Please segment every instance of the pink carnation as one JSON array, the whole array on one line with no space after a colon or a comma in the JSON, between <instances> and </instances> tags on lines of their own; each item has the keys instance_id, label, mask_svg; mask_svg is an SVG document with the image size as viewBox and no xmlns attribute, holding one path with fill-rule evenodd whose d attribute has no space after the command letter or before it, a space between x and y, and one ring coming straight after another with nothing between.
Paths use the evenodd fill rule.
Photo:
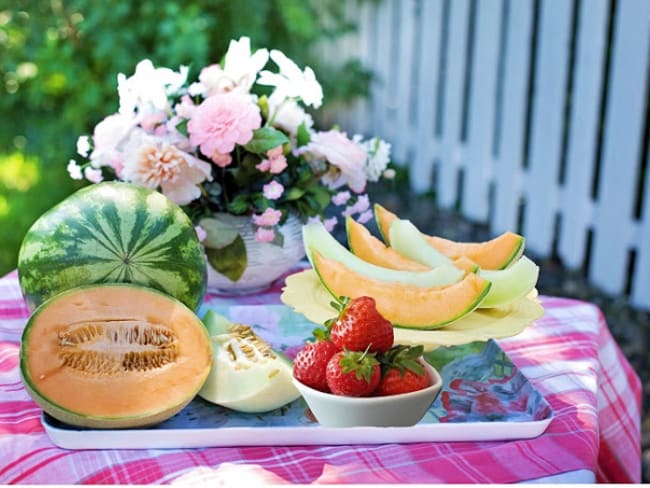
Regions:
<instances>
[{"instance_id":1,"label":"pink carnation","mask_svg":"<svg viewBox=\"0 0 650 488\"><path fill-rule=\"evenodd\" d=\"M230 153L237 144L244 145L253 138L253 131L261 126L261 117L259 108L253 101L250 95L236 92L214 94L202 102L194 111L193 117L188 123L187 127L191 144L198 146L203 154L210 158L216 152L223 154Z\"/></svg>"},{"instance_id":2,"label":"pink carnation","mask_svg":"<svg viewBox=\"0 0 650 488\"><path fill-rule=\"evenodd\" d=\"M274 180L263 186L263 193L264 197L270 200L276 200L281 197L281 196L284 191L284 186L276 181Z\"/></svg>"},{"instance_id":3,"label":"pink carnation","mask_svg":"<svg viewBox=\"0 0 650 488\"><path fill-rule=\"evenodd\" d=\"M277 225L282 215L282 210L276 210L271 208L267 208L262 214L258 215L253 215L253 220L256 226L272 226Z\"/></svg>"},{"instance_id":4,"label":"pink carnation","mask_svg":"<svg viewBox=\"0 0 650 488\"><path fill-rule=\"evenodd\" d=\"M275 233L273 229L268 229L261 227L256 230L255 235L255 240L259 242L264 242L268 243L273 241L275 237Z\"/></svg>"},{"instance_id":5,"label":"pink carnation","mask_svg":"<svg viewBox=\"0 0 650 488\"><path fill-rule=\"evenodd\" d=\"M255 167L260 171L264 172L267 171L273 174L278 174L282 172L287 166L286 158L283 153L283 149L281 145L273 149L272 149L267 152L268 159L263 160Z\"/></svg>"}]
</instances>

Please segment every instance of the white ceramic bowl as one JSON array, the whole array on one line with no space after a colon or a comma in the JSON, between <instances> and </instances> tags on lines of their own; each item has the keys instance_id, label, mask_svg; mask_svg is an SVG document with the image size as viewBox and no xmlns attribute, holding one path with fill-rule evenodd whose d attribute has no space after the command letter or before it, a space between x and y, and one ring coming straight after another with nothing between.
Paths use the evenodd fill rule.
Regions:
<instances>
[{"instance_id":1,"label":"white ceramic bowl","mask_svg":"<svg viewBox=\"0 0 650 488\"><path fill-rule=\"evenodd\" d=\"M437 396L442 386L442 380L438 372L430 364L425 364L425 368L432 382L430 386L421 390L404 394L370 397L350 397L326 393L310 388L293 378L293 382L305 400L314 416L323 427L348 427L361 426L394 427L412 426L421 420Z\"/></svg>"}]
</instances>

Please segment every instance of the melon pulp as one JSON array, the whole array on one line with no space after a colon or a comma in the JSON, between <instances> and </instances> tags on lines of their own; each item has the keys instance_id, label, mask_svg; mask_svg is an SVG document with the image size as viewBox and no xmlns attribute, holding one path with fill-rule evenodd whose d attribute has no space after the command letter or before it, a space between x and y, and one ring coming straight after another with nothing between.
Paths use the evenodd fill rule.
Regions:
<instances>
[{"instance_id":1,"label":"melon pulp","mask_svg":"<svg viewBox=\"0 0 650 488\"><path fill-rule=\"evenodd\" d=\"M525 296L535 288L539 274L539 267L531 260L523 255L518 261L505 270L480 270L479 275L483 278L491 282L492 286L487 296L480 306L482 308L489 308L505 306Z\"/></svg>"},{"instance_id":2,"label":"melon pulp","mask_svg":"<svg viewBox=\"0 0 650 488\"><path fill-rule=\"evenodd\" d=\"M446 265L420 272L402 271L378 266L367 262L356 256L340 243L336 239L332 234L328 232L321 222L315 222L304 225L302 229L304 244L307 256L314 267L313 254L317 252L326 257L341 262L348 268L362 275L372 279L389 283L399 283L413 285L422 287L441 286L458 282L465 273L450 263Z\"/></svg>"},{"instance_id":3,"label":"melon pulp","mask_svg":"<svg viewBox=\"0 0 650 488\"><path fill-rule=\"evenodd\" d=\"M212 362L212 348L206 329L193 311L176 299L155 290L131 284L104 284L75 288L59 294L42 304L29 319L23 332L20 353L20 372L28 393L45 412L65 423L83 427L116 429L152 425L167 419L185 407L200 389L209 374Z\"/></svg>"},{"instance_id":4,"label":"melon pulp","mask_svg":"<svg viewBox=\"0 0 650 488\"><path fill-rule=\"evenodd\" d=\"M370 296L375 299L378 311L395 326L422 329L433 329L445 326L467 315L477 308L485 297L491 286L489 282L472 273L468 273L462 280L449 286L425 288L406 284L385 282L366 277L350 269L340 262L323 256L316 251L312 255L314 269L323 285L334 298L347 297Z\"/></svg>"},{"instance_id":5,"label":"melon pulp","mask_svg":"<svg viewBox=\"0 0 650 488\"><path fill-rule=\"evenodd\" d=\"M212 369L198 395L208 401L235 410L248 413L260 413L273 410L297 399L300 395L292 380L292 362L279 352L272 349L270 345L256 334L250 326L234 323L225 317L211 310L202 318L213 343L214 356Z\"/></svg>"},{"instance_id":6,"label":"melon pulp","mask_svg":"<svg viewBox=\"0 0 650 488\"><path fill-rule=\"evenodd\" d=\"M477 264L481 269L490 270L504 269L519 259L523 254L525 246L525 240L523 236L508 231L490 240L482 242L458 242L440 237L423 234L428 243L439 252L453 260L463 256L467 257ZM374 204L374 214L376 222L385 243L390 244L390 229L392 222L400 219L397 215L378 204Z\"/></svg>"},{"instance_id":7,"label":"melon pulp","mask_svg":"<svg viewBox=\"0 0 650 488\"><path fill-rule=\"evenodd\" d=\"M451 259L438 251L428 244L425 237L411 221L403 219L396 219L390 224L389 233L390 246L400 254L412 260L431 267L439 266L451 263Z\"/></svg>"}]
</instances>

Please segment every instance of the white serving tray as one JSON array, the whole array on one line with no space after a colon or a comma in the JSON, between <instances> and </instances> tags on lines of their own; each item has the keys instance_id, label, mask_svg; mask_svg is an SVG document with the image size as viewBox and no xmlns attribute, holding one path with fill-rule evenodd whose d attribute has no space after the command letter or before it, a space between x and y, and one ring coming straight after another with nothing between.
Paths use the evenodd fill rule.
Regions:
<instances>
[{"instance_id":1,"label":"white serving tray","mask_svg":"<svg viewBox=\"0 0 650 488\"><path fill-rule=\"evenodd\" d=\"M504 440L532 438L543 433L553 418L553 411L544 398L522 374L493 340L434 350L426 358L441 374L444 387L423 419L413 427L368 427L328 428L319 426L306 411L306 405L301 398L280 409L263 414L244 414L214 405L197 397L184 409L169 420L150 428L115 430L101 430L81 429L63 424L46 414L42 415L42 423L53 444L68 449L115 449L194 448L231 446L290 445L331 445ZM247 305L215 310L235 320L255 324L256 332L291 357L310 334L314 326L284 305Z\"/></svg>"}]
</instances>

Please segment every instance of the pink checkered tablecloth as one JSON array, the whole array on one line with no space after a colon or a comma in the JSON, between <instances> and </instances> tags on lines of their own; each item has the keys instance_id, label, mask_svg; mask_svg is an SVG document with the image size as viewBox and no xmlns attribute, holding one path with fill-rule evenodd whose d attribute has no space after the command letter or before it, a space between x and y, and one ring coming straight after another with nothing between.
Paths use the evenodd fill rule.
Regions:
<instances>
[{"instance_id":1,"label":"pink checkered tablecloth","mask_svg":"<svg viewBox=\"0 0 650 488\"><path fill-rule=\"evenodd\" d=\"M640 423L641 383L617 346L599 309L591 304L574 300L541 296L546 315L518 336L498 342L502 348L553 407L555 415L546 432L534 439L497 442L429 443L330 446L281 446L138 450L67 450L56 447L46 434L40 421L41 411L31 400L23 387L18 370L20 336L29 313L22 299L15 271L0 280L0 484L154 484L184 482L225 482L238 479L271 483L512 483L574 472L592 472L598 482L641 482ZM267 292L236 301L248 304L279 303L280 283ZM210 302L228 303L226 299L208 296Z\"/></svg>"}]
</instances>

